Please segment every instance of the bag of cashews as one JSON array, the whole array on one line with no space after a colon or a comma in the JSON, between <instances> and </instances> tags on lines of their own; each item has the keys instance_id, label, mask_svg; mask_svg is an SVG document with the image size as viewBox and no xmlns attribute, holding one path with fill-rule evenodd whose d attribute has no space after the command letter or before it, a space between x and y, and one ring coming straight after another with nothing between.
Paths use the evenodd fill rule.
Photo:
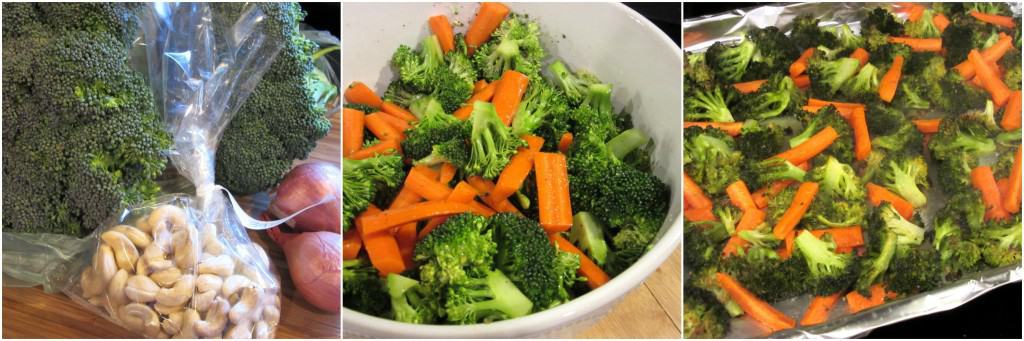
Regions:
<instances>
[{"instance_id":1,"label":"bag of cashews","mask_svg":"<svg viewBox=\"0 0 1024 341\"><path fill-rule=\"evenodd\" d=\"M92 236L96 241L95 251L85 257L78 276L64 291L76 301L108 319L147 338L272 338L280 317L280 282L264 250L248 238L247 227L261 228L260 222L249 218L214 182L214 157L220 135L233 115L251 92L281 47L257 6L247 5L237 20L229 23L211 13L210 3L153 3L146 6L142 20L150 82L168 129L174 136L174 147L169 157L177 172L195 186L195 194L166 194L152 202L128 208L106 227L96 230Z\"/></svg>"}]
</instances>

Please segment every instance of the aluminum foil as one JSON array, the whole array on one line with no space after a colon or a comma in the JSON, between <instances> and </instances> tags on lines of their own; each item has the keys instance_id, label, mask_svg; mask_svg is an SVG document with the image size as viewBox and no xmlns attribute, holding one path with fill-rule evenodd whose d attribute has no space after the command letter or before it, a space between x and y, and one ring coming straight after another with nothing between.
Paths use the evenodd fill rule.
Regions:
<instances>
[{"instance_id":1,"label":"aluminum foil","mask_svg":"<svg viewBox=\"0 0 1024 341\"><path fill-rule=\"evenodd\" d=\"M771 338L849 338L863 336L876 328L925 315L953 309L995 288L1010 283L1020 281L1024 278L1024 267L1018 265L992 269L966 276L955 282L947 283L939 289L911 296L851 315L847 310L845 300L840 300L830 313L828 322L817 325L781 331L767 336ZM688 20L682 24L684 52L701 52L716 42L739 40L750 28L774 26L788 32L794 17L803 14L811 14L821 21L822 26L848 24L855 32L859 32L859 21L872 9L889 3L803 3L745 8ZM734 320L726 338L742 338L765 337L767 331L750 318L745 316ZM805 295L773 304L783 313L798 320L810 302L811 296ZM944 204L945 198L934 186L927 191L929 199L928 209L920 213L927 229L931 229L932 218L936 210ZM1018 16L1021 12L1021 3L1011 3L1012 10ZM688 6L702 6L698 3L688 3L683 6L684 14Z\"/></svg>"}]
</instances>

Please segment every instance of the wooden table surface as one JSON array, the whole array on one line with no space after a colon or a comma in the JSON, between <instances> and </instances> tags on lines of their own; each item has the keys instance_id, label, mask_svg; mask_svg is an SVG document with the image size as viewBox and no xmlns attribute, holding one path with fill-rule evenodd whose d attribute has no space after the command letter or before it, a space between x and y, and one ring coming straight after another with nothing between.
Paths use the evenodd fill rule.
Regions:
<instances>
[{"instance_id":1,"label":"wooden table surface","mask_svg":"<svg viewBox=\"0 0 1024 341\"><path fill-rule=\"evenodd\" d=\"M632 291L603 318L576 337L582 338L665 338L677 339L681 338L681 272L681 250L676 250L664 263L639 286Z\"/></svg>"}]
</instances>

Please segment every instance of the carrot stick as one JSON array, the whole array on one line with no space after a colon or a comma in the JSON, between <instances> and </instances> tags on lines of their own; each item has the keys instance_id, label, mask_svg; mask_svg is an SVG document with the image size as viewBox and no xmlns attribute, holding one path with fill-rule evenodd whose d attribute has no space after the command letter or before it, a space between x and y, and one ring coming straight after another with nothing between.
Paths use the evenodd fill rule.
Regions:
<instances>
[{"instance_id":1,"label":"carrot stick","mask_svg":"<svg viewBox=\"0 0 1024 341\"><path fill-rule=\"evenodd\" d=\"M844 102L840 102L823 100L815 98L808 98L808 105L811 106L822 107L830 105L835 106L836 108L865 109L866 107L864 104L860 103Z\"/></svg>"},{"instance_id":2,"label":"carrot stick","mask_svg":"<svg viewBox=\"0 0 1024 341\"><path fill-rule=\"evenodd\" d=\"M570 132L565 132L561 137L559 141L558 148L560 152L564 154L567 153L573 141L573 134Z\"/></svg>"},{"instance_id":3,"label":"carrot stick","mask_svg":"<svg viewBox=\"0 0 1024 341\"><path fill-rule=\"evenodd\" d=\"M753 199L757 207L760 209L767 207L770 197L775 196L795 181L792 180L779 180L759 189L752 194Z\"/></svg>"},{"instance_id":4,"label":"carrot stick","mask_svg":"<svg viewBox=\"0 0 1024 341\"><path fill-rule=\"evenodd\" d=\"M501 23L509 13L510 9L506 6L500 3L490 2L485 2L480 4L479 10L467 31L464 38L468 48L468 52L471 54L480 46L488 40L493 32Z\"/></svg>"},{"instance_id":5,"label":"carrot stick","mask_svg":"<svg viewBox=\"0 0 1024 341\"><path fill-rule=\"evenodd\" d=\"M803 182L798 188L790 205L777 222L773 230L773 234L779 239L783 238L796 227L814 199L820 186L815 182Z\"/></svg>"},{"instance_id":6,"label":"carrot stick","mask_svg":"<svg viewBox=\"0 0 1024 341\"><path fill-rule=\"evenodd\" d=\"M572 210L570 201L566 159L564 155L559 153L538 153L534 154L534 163L537 185L538 207L540 225L549 233L562 232L567 230L572 224Z\"/></svg>"},{"instance_id":7,"label":"carrot stick","mask_svg":"<svg viewBox=\"0 0 1024 341\"><path fill-rule=\"evenodd\" d=\"M814 230L809 231L820 240L824 234L832 235L832 239L837 248L852 248L864 245L863 233L861 226L853 226L849 227L840 227Z\"/></svg>"},{"instance_id":8,"label":"carrot stick","mask_svg":"<svg viewBox=\"0 0 1024 341\"><path fill-rule=\"evenodd\" d=\"M783 240L783 244L781 250L777 252L780 258L786 260L790 258L794 250L794 241L795 237L798 233L798 231L794 230L789 232Z\"/></svg>"},{"instance_id":9,"label":"carrot stick","mask_svg":"<svg viewBox=\"0 0 1024 341\"><path fill-rule=\"evenodd\" d=\"M404 131L412 128L408 121L393 115L384 112L380 112L378 116L391 126L404 135Z\"/></svg>"},{"instance_id":10,"label":"carrot stick","mask_svg":"<svg viewBox=\"0 0 1024 341\"><path fill-rule=\"evenodd\" d=\"M811 83L809 76L809 75L805 74L797 77L793 77L793 78L794 83L798 88L805 89L809 87Z\"/></svg>"},{"instance_id":11,"label":"carrot stick","mask_svg":"<svg viewBox=\"0 0 1024 341\"><path fill-rule=\"evenodd\" d=\"M848 311L852 314L880 305L884 304L887 295L884 287L880 284L875 284L870 287L870 297L867 298L863 296L856 290L849 292L846 296L848 308Z\"/></svg>"},{"instance_id":12,"label":"carrot stick","mask_svg":"<svg viewBox=\"0 0 1024 341\"><path fill-rule=\"evenodd\" d=\"M383 103L380 97L371 89L363 83L358 81L350 84L346 90L344 95L347 102L357 104L367 105L376 109L380 109Z\"/></svg>"},{"instance_id":13,"label":"carrot stick","mask_svg":"<svg viewBox=\"0 0 1024 341\"><path fill-rule=\"evenodd\" d=\"M1014 161L1009 178L1009 183L1003 197L1003 206L1006 211L1014 214L1020 211L1021 207L1022 169L1022 154L1021 149L1019 146L1016 152Z\"/></svg>"},{"instance_id":14,"label":"carrot stick","mask_svg":"<svg viewBox=\"0 0 1024 341\"><path fill-rule=\"evenodd\" d=\"M860 108L840 106L835 106L836 110L841 117L849 123L850 118L855 112L855 111L860 109ZM828 105L808 105L802 107L802 110L813 113L816 113Z\"/></svg>"},{"instance_id":15,"label":"carrot stick","mask_svg":"<svg viewBox=\"0 0 1024 341\"><path fill-rule=\"evenodd\" d=\"M357 230L360 235L372 265L375 267L382 276L392 273L402 273L405 269L405 264L401 256L401 253L395 238L391 233L375 233L367 229L363 220L368 217L375 215L381 214L380 210L371 204L355 221Z\"/></svg>"},{"instance_id":16,"label":"carrot stick","mask_svg":"<svg viewBox=\"0 0 1024 341\"><path fill-rule=\"evenodd\" d=\"M1016 25L1014 18L1006 16L989 14L976 11L970 11L970 15L980 21L990 24L1005 28L1013 29Z\"/></svg>"},{"instance_id":17,"label":"carrot stick","mask_svg":"<svg viewBox=\"0 0 1024 341\"><path fill-rule=\"evenodd\" d=\"M454 36L451 25L448 19L445 15L436 15L430 17L428 21L431 30L437 38L444 53L447 53L453 49L454 49Z\"/></svg>"},{"instance_id":18,"label":"carrot stick","mask_svg":"<svg viewBox=\"0 0 1024 341\"><path fill-rule=\"evenodd\" d=\"M849 121L853 132L855 156L857 160L866 160L871 152L871 140L866 121L865 109L856 109L851 117Z\"/></svg>"},{"instance_id":19,"label":"carrot stick","mask_svg":"<svg viewBox=\"0 0 1024 341\"><path fill-rule=\"evenodd\" d=\"M911 121L919 131L924 134L930 134L937 133L940 124L943 119L917 119Z\"/></svg>"},{"instance_id":20,"label":"carrot stick","mask_svg":"<svg viewBox=\"0 0 1024 341\"><path fill-rule=\"evenodd\" d=\"M477 190L489 207L499 212L520 213L509 200L494 201L489 194L493 191L495 184L489 180L483 178L479 176L472 176L466 179L466 181Z\"/></svg>"},{"instance_id":21,"label":"carrot stick","mask_svg":"<svg viewBox=\"0 0 1024 341\"><path fill-rule=\"evenodd\" d=\"M860 63L861 67L867 63L869 59L870 55L865 49L861 48L857 48L849 57L857 59Z\"/></svg>"},{"instance_id":22,"label":"carrot stick","mask_svg":"<svg viewBox=\"0 0 1024 341\"><path fill-rule=\"evenodd\" d=\"M823 129L799 145L776 155L773 157L782 159L794 164L801 164L813 158L826 149L839 137L837 132L830 125Z\"/></svg>"},{"instance_id":23,"label":"carrot stick","mask_svg":"<svg viewBox=\"0 0 1024 341\"><path fill-rule=\"evenodd\" d=\"M915 22L920 19L923 14L925 9L922 5L914 4L908 11L908 21L911 22Z\"/></svg>"},{"instance_id":24,"label":"carrot stick","mask_svg":"<svg viewBox=\"0 0 1024 341\"><path fill-rule=\"evenodd\" d=\"M529 78L523 74L513 70L506 70L502 75L495 90L492 102L498 115L508 127L510 125L529 83Z\"/></svg>"},{"instance_id":25,"label":"carrot stick","mask_svg":"<svg viewBox=\"0 0 1024 341\"><path fill-rule=\"evenodd\" d=\"M712 207L703 207L701 208L691 208L684 210L684 219L688 221L694 222L707 221L717 221L717 217L713 214Z\"/></svg>"},{"instance_id":26,"label":"carrot stick","mask_svg":"<svg viewBox=\"0 0 1024 341\"><path fill-rule=\"evenodd\" d=\"M791 78L796 78L801 75L807 70L809 58L812 57L816 49L812 47L804 50L796 61L790 65L789 70L789 74Z\"/></svg>"},{"instance_id":27,"label":"carrot stick","mask_svg":"<svg viewBox=\"0 0 1024 341\"><path fill-rule=\"evenodd\" d=\"M684 201L687 202L690 207L695 208L708 208L712 207L712 202L705 194L703 190L684 172Z\"/></svg>"},{"instance_id":28,"label":"carrot stick","mask_svg":"<svg viewBox=\"0 0 1024 341\"><path fill-rule=\"evenodd\" d=\"M684 129L688 127L695 126L706 128L711 127L716 128L721 130L727 134L734 137L740 135L742 130L743 122L684 122Z\"/></svg>"},{"instance_id":29,"label":"carrot stick","mask_svg":"<svg viewBox=\"0 0 1024 341\"><path fill-rule=\"evenodd\" d=\"M922 38L900 37L889 37L887 42L907 45L913 52L940 52L942 49L942 38Z\"/></svg>"},{"instance_id":30,"label":"carrot stick","mask_svg":"<svg viewBox=\"0 0 1024 341\"><path fill-rule=\"evenodd\" d=\"M997 185L1000 195L1001 200L1005 203L1005 199L1008 194L1010 183L1009 177L1004 177L996 180ZM1009 213L1009 209L1005 207L1004 203L1004 207Z\"/></svg>"},{"instance_id":31,"label":"carrot stick","mask_svg":"<svg viewBox=\"0 0 1024 341\"><path fill-rule=\"evenodd\" d=\"M411 268L415 266L413 258L414 251L417 240L417 223L408 223L399 226L396 230L396 232L394 236L399 248L399 252L402 258L405 268Z\"/></svg>"},{"instance_id":32,"label":"carrot stick","mask_svg":"<svg viewBox=\"0 0 1024 341\"><path fill-rule=\"evenodd\" d=\"M753 200L748 188L743 180L738 180L726 187L726 192L732 204L744 211L753 209L757 209L756 205Z\"/></svg>"},{"instance_id":33,"label":"carrot stick","mask_svg":"<svg viewBox=\"0 0 1024 341\"><path fill-rule=\"evenodd\" d=\"M476 101L481 101L490 102L494 95L498 82L497 80L488 84L480 92L475 92L465 104L454 112L452 115L461 120L467 120L472 113L473 105Z\"/></svg>"},{"instance_id":34,"label":"carrot stick","mask_svg":"<svg viewBox=\"0 0 1024 341\"><path fill-rule=\"evenodd\" d=\"M747 242L738 235L739 232L743 231L754 230L762 223L763 223L766 216L766 212L759 209L750 210L744 211L735 229L737 234L732 236L723 249L722 256L729 256L734 254L739 250L746 246Z\"/></svg>"},{"instance_id":35,"label":"carrot stick","mask_svg":"<svg viewBox=\"0 0 1024 341\"><path fill-rule=\"evenodd\" d=\"M996 43L989 47L981 51L982 56L985 61L989 63L994 63L1003 57L1003 55L1011 49L1013 45L1011 36L1001 34ZM975 70L973 64L970 60L964 60L963 62L953 67L964 79L972 79L975 75Z\"/></svg>"},{"instance_id":36,"label":"carrot stick","mask_svg":"<svg viewBox=\"0 0 1024 341\"><path fill-rule=\"evenodd\" d=\"M795 321L756 296L744 287L737 281L733 278L725 273L720 272L716 274L716 279L720 287L724 289L734 301L740 305L744 312L770 331L774 332L795 327Z\"/></svg>"},{"instance_id":37,"label":"carrot stick","mask_svg":"<svg viewBox=\"0 0 1024 341\"><path fill-rule=\"evenodd\" d=\"M991 96L995 105L1002 107L1009 99L1011 92L1002 80L989 65L985 62L980 54L977 50L973 50L969 53L968 58L972 63L978 78L980 78L985 89Z\"/></svg>"},{"instance_id":38,"label":"carrot stick","mask_svg":"<svg viewBox=\"0 0 1024 341\"><path fill-rule=\"evenodd\" d=\"M941 13L937 13L933 16L932 21L933 19L933 23L942 33L950 23L950 21L946 16Z\"/></svg>"},{"instance_id":39,"label":"carrot stick","mask_svg":"<svg viewBox=\"0 0 1024 341\"><path fill-rule=\"evenodd\" d=\"M826 296L815 296L811 301L800 322L800 326L808 326L822 323L826 321L831 310L838 301L841 296L841 292Z\"/></svg>"},{"instance_id":40,"label":"carrot stick","mask_svg":"<svg viewBox=\"0 0 1024 341\"><path fill-rule=\"evenodd\" d=\"M494 200L500 201L506 199L520 189L523 183L533 169L534 163L534 157L543 145L543 139L539 137L529 135L524 137L534 141L533 143L527 142L530 146L526 148L519 148L516 155L512 157L507 166L503 169L498 178L494 190L488 195Z\"/></svg>"},{"instance_id":41,"label":"carrot stick","mask_svg":"<svg viewBox=\"0 0 1024 341\"><path fill-rule=\"evenodd\" d=\"M609 281L609 276L595 263L591 259L562 236L558 234L549 234L549 237L559 250L570 252L579 255L580 263L578 270L579 275L586 277L588 287L595 289L603 285Z\"/></svg>"},{"instance_id":42,"label":"carrot stick","mask_svg":"<svg viewBox=\"0 0 1024 341\"><path fill-rule=\"evenodd\" d=\"M401 107L394 103L384 101L382 104L381 111L390 115L401 119L407 122L411 122L418 121L417 117L413 114L407 110Z\"/></svg>"},{"instance_id":43,"label":"carrot stick","mask_svg":"<svg viewBox=\"0 0 1024 341\"><path fill-rule=\"evenodd\" d=\"M487 87L489 83L484 79L479 79L474 83L473 94L475 94L479 92Z\"/></svg>"},{"instance_id":44,"label":"carrot stick","mask_svg":"<svg viewBox=\"0 0 1024 341\"><path fill-rule=\"evenodd\" d=\"M401 208L384 211L374 215L365 216L360 218L364 226L365 231L364 236L364 241L366 233L373 233L404 224L443 215L450 215L468 212L472 212L480 215L488 215L488 212L479 210L477 207L470 205L440 201L426 201Z\"/></svg>"},{"instance_id":45,"label":"carrot stick","mask_svg":"<svg viewBox=\"0 0 1024 341\"><path fill-rule=\"evenodd\" d=\"M358 254L361 249L362 245L362 241L358 229L353 229L348 231L343 234L343 260L349 260L357 258Z\"/></svg>"},{"instance_id":46,"label":"carrot stick","mask_svg":"<svg viewBox=\"0 0 1024 341\"><path fill-rule=\"evenodd\" d=\"M1019 129L1021 128L1022 100L1022 93L1020 89L1012 93L1005 108L1000 124L1003 129L1009 131Z\"/></svg>"},{"instance_id":47,"label":"carrot stick","mask_svg":"<svg viewBox=\"0 0 1024 341\"><path fill-rule=\"evenodd\" d=\"M381 140L400 140L404 139L404 134L403 134L388 123L382 116L387 114L379 113L380 112L371 114L365 116L365 123L368 130L369 130L377 137Z\"/></svg>"},{"instance_id":48,"label":"carrot stick","mask_svg":"<svg viewBox=\"0 0 1024 341\"><path fill-rule=\"evenodd\" d=\"M451 193L446 199L447 202L459 203L472 205L475 201L475 197L479 194L473 187L464 181L458 183ZM416 240L420 240L424 238L435 228L447 220L447 216L438 216L430 219L423 229L419 233L416 237Z\"/></svg>"},{"instance_id":49,"label":"carrot stick","mask_svg":"<svg viewBox=\"0 0 1024 341\"><path fill-rule=\"evenodd\" d=\"M757 80L733 84L737 91L743 94L747 94L757 92L761 85L767 81L763 79L761 80Z\"/></svg>"},{"instance_id":50,"label":"carrot stick","mask_svg":"<svg viewBox=\"0 0 1024 341\"><path fill-rule=\"evenodd\" d=\"M452 190L445 184L428 177L421 173L411 172L406 176L406 178L403 189L406 187L418 195L428 200L443 200L449 196Z\"/></svg>"},{"instance_id":51,"label":"carrot stick","mask_svg":"<svg viewBox=\"0 0 1024 341\"><path fill-rule=\"evenodd\" d=\"M345 108L343 110L342 124L343 132L343 150L342 154L346 157L362 148L365 126L365 114L361 111L353 109Z\"/></svg>"},{"instance_id":52,"label":"carrot stick","mask_svg":"<svg viewBox=\"0 0 1024 341\"><path fill-rule=\"evenodd\" d=\"M1001 220L1008 218L1009 214L1003 207L998 188L990 166L980 166L973 169L970 175L972 185L981 192L981 197L987 208L985 216L986 219Z\"/></svg>"},{"instance_id":53,"label":"carrot stick","mask_svg":"<svg viewBox=\"0 0 1024 341\"><path fill-rule=\"evenodd\" d=\"M892 65L889 69L883 76L879 84L879 94L882 100L888 103L891 102L895 95L901 75L904 58L898 55L899 56L894 57Z\"/></svg>"},{"instance_id":54,"label":"carrot stick","mask_svg":"<svg viewBox=\"0 0 1024 341\"><path fill-rule=\"evenodd\" d=\"M441 166L438 179L439 183L446 185L451 182L451 180L455 177L457 170L451 163L446 162L441 164Z\"/></svg>"},{"instance_id":55,"label":"carrot stick","mask_svg":"<svg viewBox=\"0 0 1024 341\"><path fill-rule=\"evenodd\" d=\"M397 140L384 140L370 147L359 150L349 155L347 158L351 160L361 160L379 155L390 155L400 151L400 142Z\"/></svg>"},{"instance_id":56,"label":"carrot stick","mask_svg":"<svg viewBox=\"0 0 1024 341\"><path fill-rule=\"evenodd\" d=\"M913 205L912 205L900 196L890 191L884 187L871 183L866 184L868 200L875 206L879 206L884 201L890 202L895 210L906 219L910 219L913 215Z\"/></svg>"}]
</instances>

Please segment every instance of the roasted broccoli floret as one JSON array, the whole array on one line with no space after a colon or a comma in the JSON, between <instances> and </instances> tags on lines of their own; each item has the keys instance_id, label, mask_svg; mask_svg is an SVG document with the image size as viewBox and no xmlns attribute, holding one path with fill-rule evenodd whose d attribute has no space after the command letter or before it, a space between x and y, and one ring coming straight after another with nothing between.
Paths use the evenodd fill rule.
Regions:
<instances>
[{"instance_id":1,"label":"roasted broccoli floret","mask_svg":"<svg viewBox=\"0 0 1024 341\"><path fill-rule=\"evenodd\" d=\"M937 288L942 280L942 273L940 255L934 248L924 245L920 245L905 250L897 249L897 253L890 265L885 277L886 290L890 290L898 293L909 294L928 291Z\"/></svg>"},{"instance_id":2,"label":"roasted broccoli floret","mask_svg":"<svg viewBox=\"0 0 1024 341\"><path fill-rule=\"evenodd\" d=\"M735 119L729 107L729 90L716 86L706 89L695 87L687 87L687 97L684 104L684 117L685 121L733 122Z\"/></svg>"},{"instance_id":3,"label":"roasted broccoli floret","mask_svg":"<svg viewBox=\"0 0 1024 341\"><path fill-rule=\"evenodd\" d=\"M749 290L760 298L769 302L775 302L801 295L807 290L808 278L808 272L802 257L791 257L786 260L782 260L775 251L773 245L778 245L780 241L773 236L768 225L764 225L757 231L745 231L751 240L762 243L762 245L753 244L749 249L738 251L736 255L725 258L722 262L722 268L740 282Z\"/></svg>"},{"instance_id":4,"label":"roasted broccoli floret","mask_svg":"<svg viewBox=\"0 0 1024 341\"><path fill-rule=\"evenodd\" d=\"M859 271L859 265L850 254L835 253L835 244L829 240L820 240L810 232L805 230L794 239L795 248L799 251L806 262L809 272L807 283L808 288L813 295L830 295L848 288L857 278Z\"/></svg>"},{"instance_id":5,"label":"roasted broccoli floret","mask_svg":"<svg viewBox=\"0 0 1024 341\"><path fill-rule=\"evenodd\" d=\"M928 167L924 159L920 154L912 153L889 153L886 159L881 166L879 175L882 180L881 183L886 187L902 197L912 204L916 208L923 207L927 202L927 198L923 191L929 187L928 176Z\"/></svg>"},{"instance_id":6,"label":"roasted broccoli floret","mask_svg":"<svg viewBox=\"0 0 1024 341\"><path fill-rule=\"evenodd\" d=\"M956 15L951 15L947 14L951 22L941 34L943 51L945 49L945 66L952 67L967 60L967 57L971 49L981 49L985 41L989 36L989 26L964 13Z\"/></svg>"},{"instance_id":7,"label":"roasted broccoli floret","mask_svg":"<svg viewBox=\"0 0 1024 341\"><path fill-rule=\"evenodd\" d=\"M932 90L927 94L929 99L936 108L944 111L949 114L958 115L974 110L978 110L984 108L986 102L989 98L988 94L983 90L970 85L957 72L948 72L929 88Z\"/></svg>"},{"instance_id":8,"label":"roasted broccoli floret","mask_svg":"<svg viewBox=\"0 0 1024 341\"><path fill-rule=\"evenodd\" d=\"M809 62L808 73L811 80L811 89L812 93L821 98L831 98L847 80L852 79L860 66L860 62L854 58L839 58L834 60L812 57Z\"/></svg>"},{"instance_id":9,"label":"roasted broccoli floret","mask_svg":"<svg viewBox=\"0 0 1024 341\"><path fill-rule=\"evenodd\" d=\"M833 157L829 157L823 164L813 169L810 174L810 181L815 181L820 185L819 194L812 203L805 217L816 220L818 224L827 227L841 227L859 225L863 222L867 214L866 200L866 194L860 180L851 166L842 163Z\"/></svg>"},{"instance_id":10,"label":"roasted broccoli floret","mask_svg":"<svg viewBox=\"0 0 1024 341\"><path fill-rule=\"evenodd\" d=\"M976 116L966 114L956 117L943 119L939 126L939 131L931 137L929 145L933 158L944 160L955 158L962 153L977 156L986 155L995 152L996 146L990 135L994 131L985 120L981 120Z\"/></svg>"},{"instance_id":11,"label":"roasted broccoli floret","mask_svg":"<svg viewBox=\"0 0 1024 341\"><path fill-rule=\"evenodd\" d=\"M748 186L755 188L760 188L773 182L779 180L788 180L803 181L806 175L806 171L787 161L779 158L772 157L766 160L746 164L741 173L748 182Z\"/></svg>"},{"instance_id":12,"label":"roasted broccoli floret","mask_svg":"<svg viewBox=\"0 0 1024 341\"><path fill-rule=\"evenodd\" d=\"M863 37L853 32L849 25L844 23L845 24L823 28L837 38L837 44L835 47L844 49L848 51L852 51L856 49L864 46L865 41Z\"/></svg>"},{"instance_id":13,"label":"roasted broccoli floret","mask_svg":"<svg viewBox=\"0 0 1024 341\"><path fill-rule=\"evenodd\" d=\"M731 321L728 313L722 305L714 296L711 292L703 289L691 286L684 286L684 292L683 303L684 307L683 311L684 337L688 339L713 338L715 339L724 337L729 329Z\"/></svg>"},{"instance_id":14,"label":"roasted broccoli floret","mask_svg":"<svg viewBox=\"0 0 1024 341\"><path fill-rule=\"evenodd\" d=\"M799 51L793 43L792 40L776 27L767 27L763 28L755 28L747 32L746 38L755 45L756 49L747 68L749 72L744 73L743 80L764 79L788 70L789 66L799 55Z\"/></svg>"},{"instance_id":15,"label":"roasted broccoli floret","mask_svg":"<svg viewBox=\"0 0 1024 341\"><path fill-rule=\"evenodd\" d=\"M940 254L943 276L948 280L957 280L961 275L976 269L981 259L981 249L974 242L967 239L961 226L955 209L948 204L936 216L934 220L934 237L932 244Z\"/></svg>"},{"instance_id":16,"label":"roasted broccoli floret","mask_svg":"<svg viewBox=\"0 0 1024 341\"><path fill-rule=\"evenodd\" d=\"M418 324L431 324L437 320L440 310L437 298L432 296L431 292L420 285L419 281L398 274L393 273L386 275L386 285L390 299L395 321Z\"/></svg>"},{"instance_id":17,"label":"roasted broccoli floret","mask_svg":"<svg viewBox=\"0 0 1024 341\"><path fill-rule=\"evenodd\" d=\"M711 194L721 193L725 188L739 177L740 170L738 168L743 159L743 155L736 150L734 140L719 129L713 128L689 127L684 129L684 165L687 170L687 174L705 191Z\"/></svg>"},{"instance_id":18,"label":"roasted broccoli floret","mask_svg":"<svg viewBox=\"0 0 1024 341\"><path fill-rule=\"evenodd\" d=\"M748 39L744 39L737 43L731 43L717 42L710 47L705 53L705 60L710 67L714 74L716 79L722 82L734 83L740 81L747 71L751 61L757 51L757 47L753 42Z\"/></svg>"},{"instance_id":19,"label":"roasted broccoli floret","mask_svg":"<svg viewBox=\"0 0 1024 341\"><path fill-rule=\"evenodd\" d=\"M840 161L846 163L852 163L854 158L853 151L853 134L850 126L845 119L842 118L835 107L830 105L821 109L816 113L807 113L808 120L803 131L798 135L790 139L789 143L791 147L796 147L825 128L830 126L837 132L839 136L818 158L826 157L830 155L835 157Z\"/></svg>"},{"instance_id":20,"label":"roasted broccoli floret","mask_svg":"<svg viewBox=\"0 0 1024 341\"><path fill-rule=\"evenodd\" d=\"M500 270L491 270L479 277L472 277L460 282L449 289L445 305L446 317L449 322L460 324L473 324L483 322L490 322L524 316L530 313L533 308L533 303Z\"/></svg>"},{"instance_id":21,"label":"roasted broccoli floret","mask_svg":"<svg viewBox=\"0 0 1024 341\"><path fill-rule=\"evenodd\" d=\"M925 9L920 17L915 21L907 21L905 28L905 32L907 36L918 38L937 38L941 36L942 32L935 25L933 19L935 12L931 9Z\"/></svg>"},{"instance_id":22,"label":"roasted broccoli floret","mask_svg":"<svg viewBox=\"0 0 1024 341\"><path fill-rule=\"evenodd\" d=\"M496 267L508 277L533 304L534 308L539 311L558 305L571 299L567 288L563 286L562 273L558 252L553 246L542 228L536 221L523 216L509 213L498 213L490 218L490 225L494 232L494 239L497 244L497 251L495 259Z\"/></svg>"},{"instance_id":23,"label":"roasted broccoli floret","mask_svg":"<svg viewBox=\"0 0 1024 341\"><path fill-rule=\"evenodd\" d=\"M727 119L728 112L735 112L734 118L741 121L753 119L762 120L778 116L789 110L799 110L799 106L803 104L803 98L791 78L781 73L776 73L771 76L766 83L761 85L757 92L740 97L735 109L730 111L728 107L723 106L720 114L712 115ZM709 113L714 110L710 108L704 108L704 112ZM710 106L714 103L694 103L701 105ZM693 100L688 97L687 102ZM699 100L708 100L703 97Z\"/></svg>"},{"instance_id":24,"label":"roasted broccoli floret","mask_svg":"<svg viewBox=\"0 0 1024 341\"><path fill-rule=\"evenodd\" d=\"M759 124L757 121L747 120L739 138L735 139L736 149L740 151L747 162L759 162L769 158L789 148L788 140L785 136L783 129L773 124Z\"/></svg>"},{"instance_id":25,"label":"roasted broccoli floret","mask_svg":"<svg viewBox=\"0 0 1024 341\"><path fill-rule=\"evenodd\" d=\"M1021 215L1017 214L1006 222L993 221L986 224L985 228L978 232L974 240L980 246L982 257L987 265L994 267L998 267L1021 263L1021 250L1022 232Z\"/></svg>"},{"instance_id":26,"label":"roasted broccoli floret","mask_svg":"<svg viewBox=\"0 0 1024 341\"><path fill-rule=\"evenodd\" d=\"M897 246L914 246L919 245L923 242L925 232L924 228L906 219L888 202L885 201L876 208L877 220L874 226L881 226L887 231L894 233L896 237Z\"/></svg>"},{"instance_id":27,"label":"roasted broccoli floret","mask_svg":"<svg viewBox=\"0 0 1024 341\"><path fill-rule=\"evenodd\" d=\"M492 34L490 39L473 54L473 58L476 68L480 70L482 78L492 81L500 78L503 72L507 70L515 70L536 80L540 80L541 63L545 56L545 52L539 40L540 30L537 24L520 15L509 15Z\"/></svg>"},{"instance_id":28,"label":"roasted broccoli floret","mask_svg":"<svg viewBox=\"0 0 1024 341\"><path fill-rule=\"evenodd\" d=\"M812 47L821 46L832 48L837 48L839 44L836 36L830 32L819 27L819 20L814 18L809 13L795 17L792 23L793 27L790 34L790 37L795 45L801 50Z\"/></svg>"},{"instance_id":29,"label":"roasted broccoli floret","mask_svg":"<svg viewBox=\"0 0 1024 341\"><path fill-rule=\"evenodd\" d=\"M903 25L887 10L881 7L877 7L869 12L866 18L861 21L861 29L862 33L874 30L880 33L893 36L899 36L903 35Z\"/></svg>"},{"instance_id":30,"label":"roasted broccoli floret","mask_svg":"<svg viewBox=\"0 0 1024 341\"><path fill-rule=\"evenodd\" d=\"M866 102L878 97L878 88L879 84L880 70L870 63L864 65L856 75L852 78L843 83L839 91L843 97L851 101L860 102Z\"/></svg>"},{"instance_id":31,"label":"roasted broccoli floret","mask_svg":"<svg viewBox=\"0 0 1024 341\"><path fill-rule=\"evenodd\" d=\"M405 174L403 170L401 157L396 155L389 156L378 156L360 160L343 159L343 195L344 201L343 218L343 230L348 231L355 216L364 211L368 207L378 191L384 188L392 188L398 186Z\"/></svg>"},{"instance_id":32,"label":"roasted broccoli floret","mask_svg":"<svg viewBox=\"0 0 1024 341\"><path fill-rule=\"evenodd\" d=\"M684 259L684 264L689 272L717 264L721 256L724 241L729 238L730 233L720 222L707 221L702 222L687 222L684 226L684 233L685 239L683 255Z\"/></svg>"}]
</instances>

